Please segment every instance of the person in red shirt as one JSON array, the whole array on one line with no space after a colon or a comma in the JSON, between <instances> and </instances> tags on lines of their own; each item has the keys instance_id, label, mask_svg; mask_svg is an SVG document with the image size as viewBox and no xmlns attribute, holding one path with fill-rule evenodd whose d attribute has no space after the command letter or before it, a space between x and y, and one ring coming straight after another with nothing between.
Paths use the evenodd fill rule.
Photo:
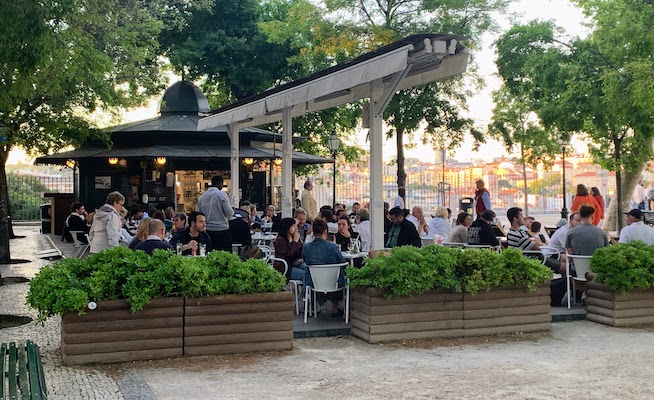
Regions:
<instances>
[{"instance_id":1,"label":"person in red shirt","mask_svg":"<svg viewBox=\"0 0 654 400\"><path fill-rule=\"evenodd\" d=\"M475 202L476 214L481 215L484 211L492 209L489 191L485 187L485 182L480 179L476 181Z\"/></svg>"}]
</instances>

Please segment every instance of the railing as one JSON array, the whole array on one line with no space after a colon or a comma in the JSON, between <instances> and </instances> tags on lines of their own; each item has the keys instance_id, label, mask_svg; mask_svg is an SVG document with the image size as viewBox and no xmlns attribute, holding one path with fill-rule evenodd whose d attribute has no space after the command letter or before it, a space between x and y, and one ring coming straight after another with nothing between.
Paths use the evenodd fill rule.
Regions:
<instances>
[{"instance_id":1,"label":"railing","mask_svg":"<svg viewBox=\"0 0 654 400\"><path fill-rule=\"evenodd\" d=\"M7 173L7 180L10 205L11 217L13 221L37 221L41 219L40 208L41 204L50 202L42 196L45 193L73 193L73 179L72 175L25 175L14 173Z\"/></svg>"}]
</instances>

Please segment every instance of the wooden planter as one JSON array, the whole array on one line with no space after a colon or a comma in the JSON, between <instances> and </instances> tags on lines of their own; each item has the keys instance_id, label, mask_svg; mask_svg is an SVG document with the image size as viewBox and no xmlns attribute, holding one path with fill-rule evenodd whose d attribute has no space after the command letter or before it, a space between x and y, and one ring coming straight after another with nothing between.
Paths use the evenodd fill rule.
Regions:
<instances>
[{"instance_id":1,"label":"wooden planter","mask_svg":"<svg viewBox=\"0 0 654 400\"><path fill-rule=\"evenodd\" d=\"M108 363L169 358L194 355L289 350L293 348L293 294L289 292L243 295L229 295L199 298L165 298L155 299L141 311L132 314L125 300L100 301L95 310L86 310L86 314L79 316L75 313L68 313L62 317L61 338L62 359L65 364Z\"/></svg>"},{"instance_id":2,"label":"wooden planter","mask_svg":"<svg viewBox=\"0 0 654 400\"><path fill-rule=\"evenodd\" d=\"M289 350L293 348L293 292L280 292L246 295L228 295L187 299L185 308L184 355L200 355Z\"/></svg>"},{"instance_id":3,"label":"wooden planter","mask_svg":"<svg viewBox=\"0 0 654 400\"><path fill-rule=\"evenodd\" d=\"M122 300L101 301L95 310L86 310L86 314L78 316L76 312L63 315L61 327L61 341L62 359L65 364L106 363L179 357L183 356L183 298L162 298L154 300L142 310L132 314L126 301Z\"/></svg>"},{"instance_id":4,"label":"wooden planter","mask_svg":"<svg viewBox=\"0 0 654 400\"><path fill-rule=\"evenodd\" d=\"M624 326L654 323L654 289L636 289L631 291L627 296L623 296L620 292L613 291L604 284L596 282L588 282L588 288L586 292L586 301L587 319L599 323L612 326Z\"/></svg>"},{"instance_id":5,"label":"wooden planter","mask_svg":"<svg viewBox=\"0 0 654 400\"><path fill-rule=\"evenodd\" d=\"M420 295L387 300L383 298L381 290L372 288L352 291L351 298L352 334L370 343L376 343L386 341L422 339L441 337L465 337L502 334L516 332L550 331L551 314L549 285L538 286L536 291L530 292L524 287L500 288L474 295L439 291L433 291Z\"/></svg>"}]
</instances>

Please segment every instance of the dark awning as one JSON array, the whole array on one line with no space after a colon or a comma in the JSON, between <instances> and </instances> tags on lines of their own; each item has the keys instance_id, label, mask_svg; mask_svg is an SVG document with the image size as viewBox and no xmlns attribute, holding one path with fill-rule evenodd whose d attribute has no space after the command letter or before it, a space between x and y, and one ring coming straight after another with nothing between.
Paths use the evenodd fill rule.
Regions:
<instances>
[{"instance_id":1,"label":"dark awning","mask_svg":"<svg viewBox=\"0 0 654 400\"><path fill-rule=\"evenodd\" d=\"M87 148L68 151L37 158L35 164L57 164L64 165L69 158L74 160L86 158L146 158L165 157L172 160L177 159L189 160L194 159L201 159L205 160L213 158L230 159L230 147L226 146L175 145L175 146L156 145L144 147L108 149L98 148L93 149ZM246 147L240 149L239 154L240 158L269 159L281 157L281 153L272 149ZM293 151L293 163L300 165L331 163L332 159L295 151Z\"/></svg>"}]
</instances>

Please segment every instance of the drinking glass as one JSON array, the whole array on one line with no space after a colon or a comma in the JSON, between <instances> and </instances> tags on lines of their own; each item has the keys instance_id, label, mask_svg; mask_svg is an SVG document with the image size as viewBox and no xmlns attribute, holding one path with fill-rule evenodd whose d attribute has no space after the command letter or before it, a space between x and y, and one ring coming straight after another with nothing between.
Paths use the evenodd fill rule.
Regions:
<instances>
[{"instance_id":1,"label":"drinking glass","mask_svg":"<svg viewBox=\"0 0 654 400\"><path fill-rule=\"evenodd\" d=\"M351 241L350 241L347 246L348 248L349 253L354 253L354 250L355 246L353 242Z\"/></svg>"}]
</instances>

